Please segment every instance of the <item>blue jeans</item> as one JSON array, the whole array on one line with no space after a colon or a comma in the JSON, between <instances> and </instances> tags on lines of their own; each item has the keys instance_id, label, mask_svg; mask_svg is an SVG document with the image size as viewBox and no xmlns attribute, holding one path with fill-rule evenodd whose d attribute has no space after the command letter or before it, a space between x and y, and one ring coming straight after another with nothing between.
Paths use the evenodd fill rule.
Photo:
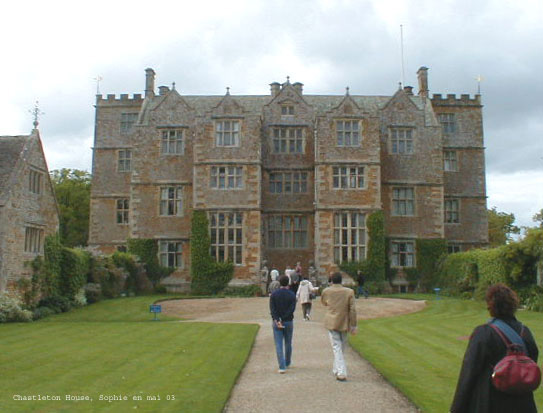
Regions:
<instances>
[{"instance_id":1,"label":"blue jeans","mask_svg":"<svg viewBox=\"0 0 543 413\"><path fill-rule=\"evenodd\" d=\"M275 323L272 321L273 332L277 356L279 367L279 369L283 370L287 368L291 363L292 348L293 326L293 321L287 321L283 322L284 328L280 329L276 327Z\"/></svg>"},{"instance_id":2,"label":"blue jeans","mask_svg":"<svg viewBox=\"0 0 543 413\"><path fill-rule=\"evenodd\" d=\"M367 299L369 294L368 294L367 290L365 290L364 286L359 285L357 289L357 297L361 296L359 295L364 295Z\"/></svg>"}]
</instances>

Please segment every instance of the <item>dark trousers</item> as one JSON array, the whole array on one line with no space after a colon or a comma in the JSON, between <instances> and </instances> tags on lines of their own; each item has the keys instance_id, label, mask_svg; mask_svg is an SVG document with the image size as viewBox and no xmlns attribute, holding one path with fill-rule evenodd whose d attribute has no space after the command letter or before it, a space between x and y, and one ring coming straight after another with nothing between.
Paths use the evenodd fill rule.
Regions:
<instances>
[{"instance_id":1,"label":"dark trousers","mask_svg":"<svg viewBox=\"0 0 543 413\"><path fill-rule=\"evenodd\" d=\"M301 303L303 315L304 319L308 318L310 315L312 304L311 302L307 302L307 303Z\"/></svg>"}]
</instances>

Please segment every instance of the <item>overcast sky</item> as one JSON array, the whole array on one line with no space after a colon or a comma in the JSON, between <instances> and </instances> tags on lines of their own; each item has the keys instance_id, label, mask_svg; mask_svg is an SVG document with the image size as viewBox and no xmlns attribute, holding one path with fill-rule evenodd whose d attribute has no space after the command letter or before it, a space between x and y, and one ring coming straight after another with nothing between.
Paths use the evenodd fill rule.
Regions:
<instances>
[{"instance_id":1,"label":"overcast sky","mask_svg":"<svg viewBox=\"0 0 543 413\"><path fill-rule=\"evenodd\" d=\"M539 0L398 1L300 0L280 1L262 0L194 1L21 1L4 4L0 29L1 47L0 83L0 135L28 134L33 127L30 111L37 99L42 113L39 127L50 169L71 168L91 170L96 85L95 78L101 75L100 90L102 94L142 93L144 88L144 68L153 67L157 74L157 86L175 83L180 94L224 94L228 85L232 94L268 94L271 81L283 82L288 74L292 82L303 82L306 94L343 94L347 85L353 95L393 95L402 77L400 28L403 24L405 84L417 87L416 72L420 66L428 66L430 93L476 94L477 76L482 75L481 91L484 108L488 206L514 213L519 225L534 225L531 218L543 205L543 48L543 3Z\"/></svg>"}]
</instances>

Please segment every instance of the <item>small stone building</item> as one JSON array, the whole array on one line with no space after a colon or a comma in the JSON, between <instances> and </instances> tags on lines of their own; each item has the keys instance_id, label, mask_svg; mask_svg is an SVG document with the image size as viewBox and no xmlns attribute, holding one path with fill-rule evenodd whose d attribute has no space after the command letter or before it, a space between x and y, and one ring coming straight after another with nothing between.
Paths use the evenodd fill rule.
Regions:
<instances>
[{"instance_id":1,"label":"small stone building","mask_svg":"<svg viewBox=\"0 0 543 413\"><path fill-rule=\"evenodd\" d=\"M31 270L27 264L37 256L44 254L44 241L45 237L58 231L59 223L59 215L58 208L38 130L34 129L30 135L16 136L0 136L0 291L15 289L18 278L31 276Z\"/></svg>"},{"instance_id":2,"label":"small stone building","mask_svg":"<svg viewBox=\"0 0 543 413\"><path fill-rule=\"evenodd\" d=\"M305 270L312 261L322 278L345 260L365 259L367 242L366 218L374 211L384 210L391 264L401 270L416 265L416 240L420 238L445 238L451 252L487 245L487 221L481 96L428 95L427 67L418 70L419 92L414 96L411 87L400 88L391 96L352 95L347 88L344 95L306 95L302 83L272 83L269 95L233 96L227 91L224 96L186 96L173 87L161 86L155 95L155 71L146 69L145 95L97 95L89 245L106 254L125 247L127 238L153 238L159 243L159 262L177 269L164 283L172 290L185 290L190 282L190 214L194 209L208 211L212 244L211 254L219 261L230 260L235 264L234 283L257 283L262 262L281 270L300 261Z\"/></svg>"}]
</instances>

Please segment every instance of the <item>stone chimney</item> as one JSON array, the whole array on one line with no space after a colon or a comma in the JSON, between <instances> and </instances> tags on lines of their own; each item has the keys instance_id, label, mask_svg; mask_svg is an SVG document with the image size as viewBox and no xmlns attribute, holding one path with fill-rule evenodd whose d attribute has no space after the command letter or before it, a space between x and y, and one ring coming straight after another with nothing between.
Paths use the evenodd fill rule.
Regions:
<instances>
[{"instance_id":1,"label":"stone chimney","mask_svg":"<svg viewBox=\"0 0 543 413\"><path fill-rule=\"evenodd\" d=\"M297 82L296 82L292 85L296 91L301 95L303 94L303 83Z\"/></svg>"},{"instance_id":2,"label":"stone chimney","mask_svg":"<svg viewBox=\"0 0 543 413\"><path fill-rule=\"evenodd\" d=\"M424 97L428 97L428 91L429 93L428 84L428 68L423 66L418 69L417 73L419 86L419 90L418 95Z\"/></svg>"},{"instance_id":3,"label":"stone chimney","mask_svg":"<svg viewBox=\"0 0 543 413\"><path fill-rule=\"evenodd\" d=\"M161 96L166 95L169 91L170 90L168 86L159 86L159 95Z\"/></svg>"},{"instance_id":4,"label":"stone chimney","mask_svg":"<svg viewBox=\"0 0 543 413\"><path fill-rule=\"evenodd\" d=\"M270 84L271 96L274 97L278 95L280 91L280 85L278 82L274 82Z\"/></svg>"},{"instance_id":5,"label":"stone chimney","mask_svg":"<svg viewBox=\"0 0 543 413\"><path fill-rule=\"evenodd\" d=\"M153 69L152 68L148 68L145 70L146 74L145 95L145 97L154 97L155 93L154 94L155 80L155 73Z\"/></svg>"},{"instance_id":6,"label":"stone chimney","mask_svg":"<svg viewBox=\"0 0 543 413\"><path fill-rule=\"evenodd\" d=\"M413 95L413 87L411 86L404 86L404 88L403 88L406 94L411 95Z\"/></svg>"}]
</instances>

